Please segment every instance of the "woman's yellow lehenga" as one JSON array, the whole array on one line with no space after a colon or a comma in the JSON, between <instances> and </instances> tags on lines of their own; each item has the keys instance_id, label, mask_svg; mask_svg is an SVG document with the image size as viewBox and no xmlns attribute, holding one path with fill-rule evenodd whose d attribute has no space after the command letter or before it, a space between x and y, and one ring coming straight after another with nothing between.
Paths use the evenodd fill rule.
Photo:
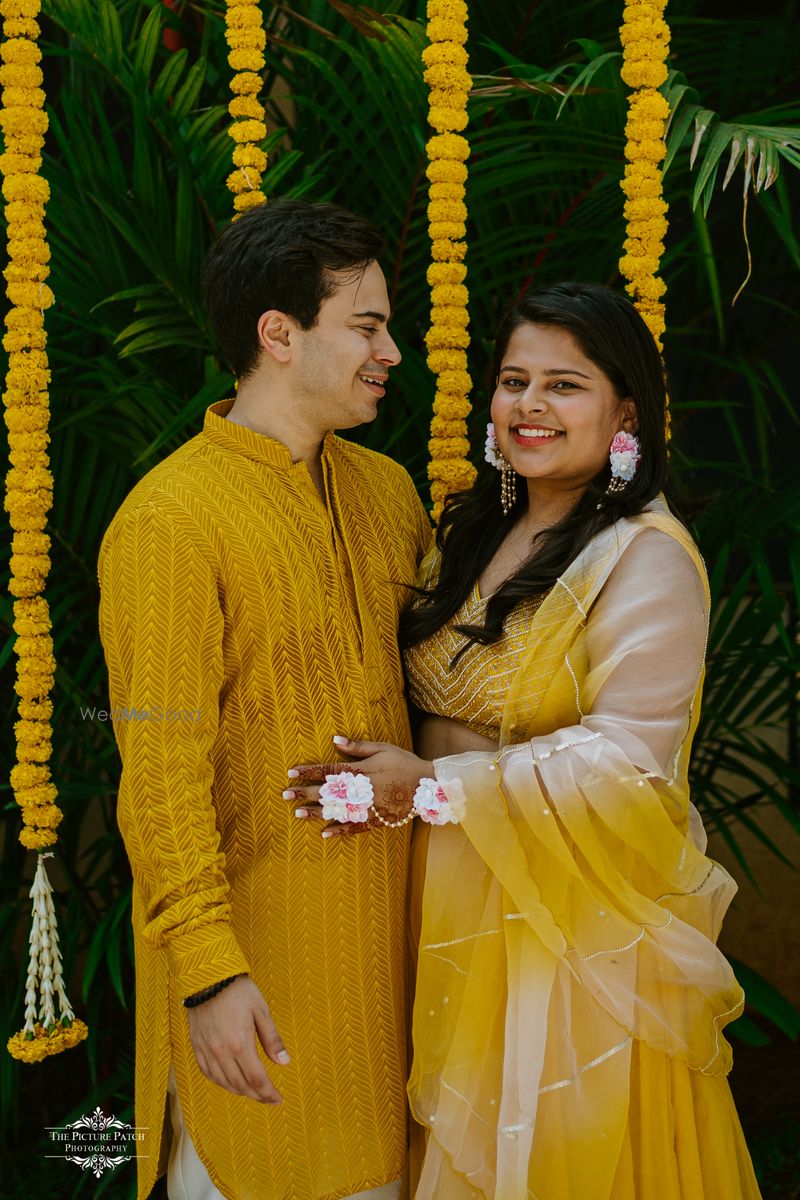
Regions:
<instances>
[{"instance_id":1,"label":"woman's yellow lehenga","mask_svg":"<svg viewBox=\"0 0 800 1200\"><path fill-rule=\"evenodd\" d=\"M431 829L425 865L412 882L412 906L422 909L413 1029L414 1060L409 1089L413 1113L428 1135L416 1200L754 1200L760 1195L726 1079L732 1058L721 1029L742 1011L743 994L715 941L736 885L705 853L705 834L688 794L687 769L701 691L708 608L707 578L694 542L659 500L641 517L620 522L594 539L540 604L517 611L502 644L470 648L451 674L448 666L459 637L447 628L407 654L411 695L422 707L486 733L493 729L501 750L436 760L436 773L460 814L460 825ZM463 611L449 624L475 618Z\"/></svg>"}]
</instances>

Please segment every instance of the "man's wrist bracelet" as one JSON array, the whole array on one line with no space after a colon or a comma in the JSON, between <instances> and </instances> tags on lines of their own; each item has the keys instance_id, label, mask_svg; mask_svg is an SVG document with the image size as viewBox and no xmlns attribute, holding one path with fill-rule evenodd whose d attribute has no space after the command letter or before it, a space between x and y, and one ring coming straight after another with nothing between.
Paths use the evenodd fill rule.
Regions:
<instances>
[{"instance_id":1,"label":"man's wrist bracelet","mask_svg":"<svg viewBox=\"0 0 800 1200\"><path fill-rule=\"evenodd\" d=\"M215 996L241 975L234 975L223 980L183 1000L183 1005L188 1008L192 1008L200 1005Z\"/></svg>"}]
</instances>

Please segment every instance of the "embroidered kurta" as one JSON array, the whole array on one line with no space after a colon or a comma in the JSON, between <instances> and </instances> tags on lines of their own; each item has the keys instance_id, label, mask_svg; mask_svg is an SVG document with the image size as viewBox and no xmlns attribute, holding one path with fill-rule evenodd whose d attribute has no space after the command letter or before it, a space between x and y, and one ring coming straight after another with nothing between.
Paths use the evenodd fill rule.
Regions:
<instances>
[{"instance_id":1,"label":"embroidered kurta","mask_svg":"<svg viewBox=\"0 0 800 1200\"><path fill-rule=\"evenodd\" d=\"M324 502L305 467L281 444L226 420L231 400L209 408L202 432L150 472L126 498L105 536L99 561L101 634L109 672L111 710L122 762L118 817L134 877L133 909L137 978L136 1124L147 1129L139 1163L139 1197L147 1197L166 1160L165 1104L170 1061L174 1064L186 1125L214 1184L231 1200L330 1200L388 1182L401 1174L405 1155L405 895L409 831L382 829L355 838L322 840L318 824L297 821L282 793L292 763L331 760L335 733L411 745L396 636L398 614L430 537L429 524L408 474L391 460L329 434L323 446ZM185 997L240 971L249 973L264 995L293 1062L283 1068L264 1061L283 1096L282 1106L264 1106L211 1084L199 1071L189 1041Z\"/></svg>"},{"instance_id":2,"label":"embroidered kurta","mask_svg":"<svg viewBox=\"0 0 800 1200\"><path fill-rule=\"evenodd\" d=\"M742 991L714 942L736 884L706 853L702 824L688 797L689 749L699 713L709 596L703 563L689 535L658 501L649 512L604 531L583 550L533 614L521 653L512 627L507 654L517 662L507 681L497 753L475 752L435 760L436 773L461 817L460 826L430 829L426 868L411 885L415 911L425 875L413 1028L414 1061L409 1090L414 1115L427 1131L427 1147L415 1200L758 1200L759 1192L727 1082L732 1056L721 1029L742 1010ZM438 697L433 713L453 716L453 698L438 684L453 648L436 636L416 648L407 661L413 693ZM477 646L459 660L462 690L473 702L460 704L461 721L483 733L482 688L495 663Z\"/></svg>"}]
</instances>

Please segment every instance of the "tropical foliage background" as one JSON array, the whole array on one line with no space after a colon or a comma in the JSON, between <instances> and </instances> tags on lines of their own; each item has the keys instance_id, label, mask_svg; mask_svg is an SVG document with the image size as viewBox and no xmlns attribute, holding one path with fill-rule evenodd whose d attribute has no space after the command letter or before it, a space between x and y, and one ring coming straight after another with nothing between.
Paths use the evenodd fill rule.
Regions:
<instances>
[{"instance_id":1,"label":"tropical foliage background","mask_svg":"<svg viewBox=\"0 0 800 1200\"><path fill-rule=\"evenodd\" d=\"M32 1068L0 1056L3 1138L17 1149L19 1195L134 1195L132 1167L96 1178L45 1159L44 1127L72 1120L98 1105L132 1121L132 970L129 925L130 876L113 815L118 762L111 727L86 715L107 701L104 666L96 632L96 557L102 533L133 482L198 429L205 406L231 393L232 379L214 347L203 310L201 276L205 249L230 216L227 66L221 0L45 0L44 64L51 125L44 168L53 190L48 212L56 306L47 316L53 372L54 567L49 588L57 658L54 772L66 816L54 871L64 954L72 998L92 1028L88 1045ZM721 16L709 0L675 0L670 5L672 119L665 190L672 220L664 263L674 434L673 469L680 486L708 500L696 528L710 571L715 602L706 697L694 768L694 799L749 871L739 840L745 827L764 840L758 814L769 805L798 830L796 732L799 481L797 470L796 330L800 307L800 245L797 227L800 28L794 2L728 5ZM619 0L472 0L471 13L470 297L476 450L486 407L488 350L500 307L524 284L574 276L619 285L625 90L619 79ZM419 61L425 37L423 0L373 0L371 7L336 0L263 1L268 41L268 193L335 200L370 216L387 236L386 268L404 364L376 423L355 436L407 464L424 493L432 383L423 354L428 305L424 157L426 98ZM21 1019L28 886L33 864L16 842L17 818L7 778L13 751L11 604L0 598L0 787L6 830L0 935L2 1008L10 1035ZM797 1013L742 964L752 1006L733 1031L750 1044L797 1036ZM758 1162L766 1196L800 1196L785 1150L767 1142ZM0 571L7 579L8 539L1 538Z\"/></svg>"}]
</instances>

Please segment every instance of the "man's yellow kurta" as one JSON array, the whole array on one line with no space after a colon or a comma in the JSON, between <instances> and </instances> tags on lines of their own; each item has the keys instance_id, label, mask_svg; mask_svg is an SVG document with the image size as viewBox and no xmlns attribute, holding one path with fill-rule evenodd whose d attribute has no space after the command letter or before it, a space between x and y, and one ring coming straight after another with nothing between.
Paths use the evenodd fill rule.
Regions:
<instances>
[{"instance_id":1,"label":"man's yellow kurta","mask_svg":"<svg viewBox=\"0 0 800 1200\"><path fill-rule=\"evenodd\" d=\"M149 473L127 496L106 535L100 555L101 633L109 670L112 713L123 765L118 814L134 876L133 911L137 974L136 1124L147 1128L140 1161L139 1197L146 1197L166 1161L164 1118L170 1060L174 1064L186 1125L214 1184L231 1200L332 1200L399 1177L405 1157L405 908L408 830L377 830L348 839L321 839L319 824L297 821L282 794L290 764L331 759L334 734L410 745L396 632L398 614L431 530L407 472L391 460L328 434L323 447L324 503L303 463L293 464L285 446L224 419L232 401L208 409L203 431ZM190 1047L185 997L240 971L249 973L262 992L293 1061L286 1067L267 1066L285 1101L275 1108L227 1092L202 1076Z\"/></svg>"}]
</instances>

